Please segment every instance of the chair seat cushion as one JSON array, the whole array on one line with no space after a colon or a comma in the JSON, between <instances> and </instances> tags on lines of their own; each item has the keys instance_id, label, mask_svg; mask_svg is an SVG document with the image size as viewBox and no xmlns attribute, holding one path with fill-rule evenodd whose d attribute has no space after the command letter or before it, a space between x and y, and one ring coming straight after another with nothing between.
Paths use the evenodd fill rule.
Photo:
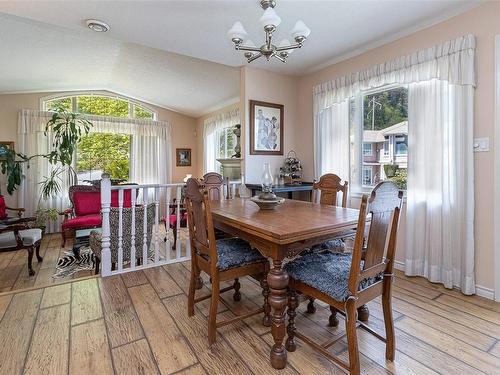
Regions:
<instances>
[{"instance_id":1,"label":"chair seat cushion","mask_svg":"<svg viewBox=\"0 0 500 375\"><path fill-rule=\"evenodd\" d=\"M340 239L332 239L334 240L329 240L317 245L312 246L310 250L314 253L328 251L340 253L345 252L346 247L344 242Z\"/></svg>"},{"instance_id":2,"label":"chair seat cushion","mask_svg":"<svg viewBox=\"0 0 500 375\"><path fill-rule=\"evenodd\" d=\"M266 258L262 256L259 252L251 247L248 242L238 238L224 238L216 241L218 257L217 267L221 270L226 270L250 264L262 262L267 262Z\"/></svg>"},{"instance_id":3,"label":"chair seat cushion","mask_svg":"<svg viewBox=\"0 0 500 375\"><path fill-rule=\"evenodd\" d=\"M97 227L101 226L101 214L95 214L91 215L80 216L73 218L67 220L63 222L62 227L63 229L74 228Z\"/></svg>"},{"instance_id":4,"label":"chair seat cushion","mask_svg":"<svg viewBox=\"0 0 500 375\"><path fill-rule=\"evenodd\" d=\"M37 228L21 230L20 229L19 234L24 246L31 246L33 245L42 238L42 230ZM14 232L7 232L0 234L0 249L15 247L17 246L17 242L15 237Z\"/></svg>"},{"instance_id":5,"label":"chair seat cushion","mask_svg":"<svg viewBox=\"0 0 500 375\"><path fill-rule=\"evenodd\" d=\"M338 301L344 301L349 297L348 282L352 260L352 254L346 253L337 253L326 252L322 253L313 253L307 254L285 265L285 269L292 278L318 290L323 293ZM379 276L367 279L361 281L358 290L361 290L371 285L382 278L380 274Z\"/></svg>"},{"instance_id":6,"label":"chair seat cushion","mask_svg":"<svg viewBox=\"0 0 500 375\"><path fill-rule=\"evenodd\" d=\"M172 226L176 225L177 221L177 215L175 214L171 214L173 215L169 215L169 224ZM186 212L179 217L181 217L181 221L186 221L188 216L187 212Z\"/></svg>"}]
</instances>

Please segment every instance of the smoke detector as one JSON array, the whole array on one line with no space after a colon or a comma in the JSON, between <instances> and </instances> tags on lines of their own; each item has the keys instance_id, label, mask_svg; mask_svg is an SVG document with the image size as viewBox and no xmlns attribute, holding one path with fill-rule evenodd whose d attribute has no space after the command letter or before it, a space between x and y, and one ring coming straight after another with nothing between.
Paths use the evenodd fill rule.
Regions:
<instances>
[{"instance_id":1,"label":"smoke detector","mask_svg":"<svg viewBox=\"0 0 500 375\"><path fill-rule=\"evenodd\" d=\"M105 32L109 31L110 28L109 25L102 21L91 19L87 19L86 22L87 27L92 30L98 32Z\"/></svg>"}]
</instances>

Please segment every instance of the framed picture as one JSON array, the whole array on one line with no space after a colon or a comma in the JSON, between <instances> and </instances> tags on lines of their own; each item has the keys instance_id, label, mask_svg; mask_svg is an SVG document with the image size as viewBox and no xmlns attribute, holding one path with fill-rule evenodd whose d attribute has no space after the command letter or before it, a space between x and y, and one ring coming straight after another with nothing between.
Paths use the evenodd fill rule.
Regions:
<instances>
[{"instance_id":1,"label":"framed picture","mask_svg":"<svg viewBox=\"0 0 500 375\"><path fill-rule=\"evenodd\" d=\"M0 141L0 160L5 160L8 150L14 150L14 142L10 141Z\"/></svg>"},{"instance_id":2,"label":"framed picture","mask_svg":"<svg viewBox=\"0 0 500 375\"><path fill-rule=\"evenodd\" d=\"M283 155L284 139L284 105L250 100L250 154L255 155Z\"/></svg>"},{"instance_id":3,"label":"framed picture","mask_svg":"<svg viewBox=\"0 0 500 375\"><path fill-rule=\"evenodd\" d=\"M191 166L191 149L181 148L177 148L176 151L176 166Z\"/></svg>"}]
</instances>

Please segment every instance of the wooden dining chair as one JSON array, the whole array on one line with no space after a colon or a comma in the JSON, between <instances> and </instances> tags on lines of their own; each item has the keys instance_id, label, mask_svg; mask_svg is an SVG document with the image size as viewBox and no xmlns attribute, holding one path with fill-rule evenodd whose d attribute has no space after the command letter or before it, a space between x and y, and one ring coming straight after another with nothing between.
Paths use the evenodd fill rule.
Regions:
<instances>
[{"instance_id":1,"label":"wooden dining chair","mask_svg":"<svg viewBox=\"0 0 500 375\"><path fill-rule=\"evenodd\" d=\"M356 235L352 254L344 253L310 253L287 264L285 268L289 276L289 293L288 312L289 322L287 329L286 349L292 352L296 350L295 336L303 340L338 365L348 370L350 374L360 374L360 368L356 329L360 326L386 343L386 359L393 361L395 353L395 343L391 302L391 290L398 223L403 195L393 183L388 181L378 184L373 190L369 199L363 194ZM319 344L298 332L295 326L296 308L298 304L297 292L312 296L328 304L332 313L328 321L331 326L338 326L337 312L341 313L345 318L348 347L348 362L343 361L326 350L346 335L323 344ZM381 295L386 337L384 337L357 319L357 308ZM367 214L371 214L370 227L366 247L363 247Z\"/></svg>"},{"instance_id":2,"label":"wooden dining chair","mask_svg":"<svg viewBox=\"0 0 500 375\"><path fill-rule=\"evenodd\" d=\"M218 200L222 200L224 197L224 181L222 175L218 173L214 172L209 172L204 175L202 179L202 183L208 194L209 199L213 201Z\"/></svg>"},{"instance_id":3,"label":"wooden dining chair","mask_svg":"<svg viewBox=\"0 0 500 375\"><path fill-rule=\"evenodd\" d=\"M251 247L248 242L238 238L224 238L216 240L212 217L208 192L196 179L191 178L186 182L185 203L188 214L188 223L192 253L191 264L191 274L188 299L188 316L194 316L194 305L199 302L211 298L208 321L208 338L210 345L216 341L216 328L233 323L257 314L264 313L263 323L269 326L271 321L270 306L268 301L269 291L266 279L269 268L269 261L256 250ZM263 289L264 302L263 307L251 312L220 322L216 322L217 309L221 293L234 290L233 299L238 302L241 297L238 279L245 276L252 276L259 280ZM195 291L201 270L211 277L211 294L195 298ZM234 279L234 285L220 289L220 282Z\"/></svg>"},{"instance_id":4,"label":"wooden dining chair","mask_svg":"<svg viewBox=\"0 0 500 375\"><path fill-rule=\"evenodd\" d=\"M313 202L325 205L340 206L346 209L347 205L348 183L346 180L343 184L340 177L335 174L328 173L321 176L320 179L313 182ZM328 240L320 244L315 245L311 247L310 251L315 252L331 251L334 252L344 252L346 248L344 238L349 237L353 237L355 234L355 229L344 233L341 233L334 238ZM307 309L307 313L313 313L317 310L314 305L314 298L310 297ZM340 203L338 198L340 192L343 198Z\"/></svg>"}]
</instances>

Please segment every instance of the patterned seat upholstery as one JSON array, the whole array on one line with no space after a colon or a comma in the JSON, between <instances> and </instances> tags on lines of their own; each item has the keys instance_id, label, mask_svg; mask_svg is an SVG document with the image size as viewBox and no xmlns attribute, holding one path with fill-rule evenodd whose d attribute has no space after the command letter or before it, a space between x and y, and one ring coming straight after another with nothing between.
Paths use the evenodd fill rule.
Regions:
<instances>
[{"instance_id":1,"label":"patterned seat upholstery","mask_svg":"<svg viewBox=\"0 0 500 375\"><path fill-rule=\"evenodd\" d=\"M132 208L122 208L122 242L123 260L128 262L131 258L132 238ZM119 208L112 207L109 214L110 228L110 242L111 262L115 264L118 260L119 224ZM136 259L140 259L143 255L144 227L144 206L139 206L135 208L135 239ZM152 230L154 225L155 213L155 204L148 204L146 217L147 229L146 235L148 249L149 249L152 237ZM102 235L100 231L91 231L89 238L90 246L96 256L101 260L102 242Z\"/></svg>"},{"instance_id":2,"label":"patterned seat upholstery","mask_svg":"<svg viewBox=\"0 0 500 375\"><path fill-rule=\"evenodd\" d=\"M345 252L346 246L344 242L340 239L334 239L332 240L328 240L320 244L312 246L310 250L313 253L319 253L323 252L328 251L336 253L341 253Z\"/></svg>"},{"instance_id":3,"label":"patterned seat upholstery","mask_svg":"<svg viewBox=\"0 0 500 375\"><path fill-rule=\"evenodd\" d=\"M257 250L251 248L250 243L238 238L224 238L216 241L216 245L218 257L217 266L219 270L225 270L250 264L262 262L267 262L267 259L260 254Z\"/></svg>"},{"instance_id":4,"label":"patterned seat upholstery","mask_svg":"<svg viewBox=\"0 0 500 375\"><path fill-rule=\"evenodd\" d=\"M350 269L352 261L352 255L345 253L337 253L325 252L323 253L313 253L307 254L285 265L285 269L294 279L310 286L326 294L337 301L345 301L349 295L348 284ZM375 282L381 279L381 275L361 281L358 289L361 290L371 285Z\"/></svg>"}]
</instances>

